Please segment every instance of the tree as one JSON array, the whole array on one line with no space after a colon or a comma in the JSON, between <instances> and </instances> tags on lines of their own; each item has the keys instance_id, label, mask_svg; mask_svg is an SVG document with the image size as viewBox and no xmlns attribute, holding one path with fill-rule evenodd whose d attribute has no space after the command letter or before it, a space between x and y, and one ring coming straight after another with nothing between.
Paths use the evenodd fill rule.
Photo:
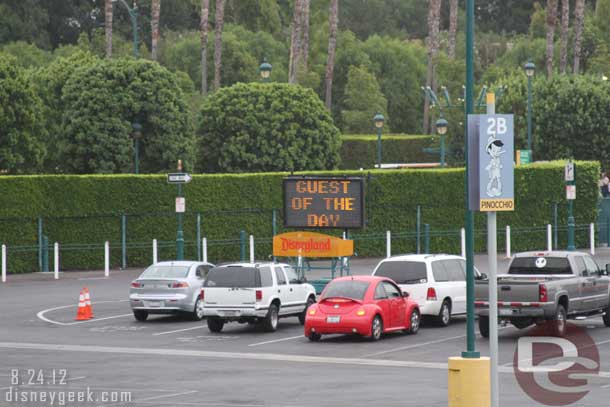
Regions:
<instances>
[{"instance_id":1,"label":"tree","mask_svg":"<svg viewBox=\"0 0 610 407\"><path fill-rule=\"evenodd\" d=\"M214 61L214 89L217 90L221 87L222 62L222 47L223 43L222 38L224 22L224 12L225 0L216 0L215 25L215 38Z\"/></svg>"},{"instance_id":2,"label":"tree","mask_svg":"<svg viewBox=\"0 0 610 407\"><path fill-rule=\"evenodd\" d=\"M200 31L201 47L201 92L203 96L207 96L208 89L207 84L208 69L207 64L207 46L208 40L209 0L202 0L201 5Z\"/></svg>"},{"instance_id":3,"label":"tree","mask_svg":"<svg viewBox=\"0 0 610 407\"><path fill-rule=\"evenodd\" d=\"M344 126L343 131L349 134L363 134L371 132L373 128L373 118L376 113L382 113L385 117L385 131L389 132L390 119L387 110L387 100L381 91L375 75L371 74L366 68L353 66L349 70L347 83L345 91L345 109L342 113Z\"/></svg>"},{"instance_id":4,"label":"tree","mask_svg":"<svg viewBox=\"0 0 610 407\"><path fill-rule=\"evenodd\" d=\"M546 65L547 77L551 79L553 72L554 44L554 38L555 30L557 19L557 10L558 0L547 0L546 7Z\"/></svg>"},{"instance_id":5,"label":"tree","mask_svg":"<svg viewBox=\"0 0 610 407\"><path fill-rule=\"evenodd\" d=\"M306 72L308 66L309 52L309 41L310 19L310 0L302 0L301 22L302 28L301 26L302 40L300 43L300 63Z\"/></svg>"},{"instance_id":6,"label":"tree","mask_svg":"<svg viewBox=\"0 0 610 407\"><path fill-rule=\"evenodd\" d=\"M76 70L64 87L61 102L64 106L63 116L64 130L61 135L60 172L77 173L123 173L132 171L134 163L133 122L142 125L140 145L140 171L152 173L173 170L178 159L183 159L186 168L192 168L192 134L186 102L174 75L158 64L143 59L119 58L102 61Z\"/></svg>"},{"instance_id":7,"label":"tree","mask_svg":"<svg viewBox=\"0 0 610 407\"><path fill-rule=\"evenodd\" d=\"M574 74L579 74L580 68L580 63L584 25L585 0L576 0L574 13L575 17L574 23L575 29L574 47L573 54L574 54L573 71Z\"/></svg>"},{"instance_id":8,"label":"tree","mask_svg":"<svg viewBox=\"0 0 610 407\"><path fill-rule=\"evenodd\" d=\"M331 0L329 14L329 35L326 70L325 85L325 103L328 110L330 111L332 107L332 95L333 77L335 62L335 54L337 41L337 37L339 8L339 0Z\"/></svg>"},{"instance_id":9,"label":"tree","mask_svg":"<svg viewBox=\"0 0 610 407\"><path fill-rule=\"evenodd\" d=\"M197 133L197 167L209 172L235 172L329 170L336 168L339 161L340 135L323 103L313 90L284 83L239 83L233 86L223 88L206 99L202 105L199 129Z\"/></svg>"},{"instance_id":10,"label":"tree","mask_svg":"<svg viewBox=\"0 0 610 407\"><path fill-rule=\"evenodd\" d=\"M44 143L47 132L42 124L42 103L35 93L30 80L24 71L16 65L16 61L12 56L0 54L0 172L10 174L35 172L40 169L45 153Z\"/></svg>"},{"instance_id":11,"label":"tree","mask_svg":"<svg viewBox=\"0 0 610 407\"><path fill-rule=\"evenodd\" d=\"M428 0L429 9L427 22L428 24L428 36L426 40L427 48L427 66L426 87L434 88L434 81L436 57L440 44L440 39L439 35L440 27L440 20L441 0ZM424 133L428 133L429 129L429 101L427 97L424 102L423 123L423 129Z\"/></svg>"},{"instance_id":12,"label":"tree","mask_svg":"<svg viewBox=\"0 0 610 407\"><path fill-rule=\"evenodd\" d=\"M151 39L152 37L151 46L151 54L152 60L157 60L157 49L159 37L159 20L160 16L161 0L152 0L151 8L152 12L151 17Z\"/></svg>"},{"instance_id":13,"label":"tree","mask_svg":"<svg viewBox=\"0 0 610 407\"><path fill-rule=\"evenodd\" d=\"M112 0L105 0L104 7L105 14L105 18L104 22L105 28L106 53L106 57L109 58L112 56L112 42L113 6Z\"/></svg>"},{"instance_id":14,"label":"tree","mask_svg":"<svg viewBox=\"0 0 610 407\"><path fill-rule=\"evenodd\" d=\"M560 56L560 65L559 69L562 74L566 74L567 65L568 49L569 27L569 0L561 0L562 7L561 20L561 33Z\"/></svg>"},{"instance_id":15,"label":"tree","mask_svg":"<svg viewBox=\"0 0 610 407\"><path fill-rule=\"evenodd\" d=\"M53 59L53 55L51 52L38 48L36 45L22 41L15 41L7 44L1 47L0 51L6 54L10 54L15 58L15 62L21 67L26 68L35 68L42 67L50 63Z\"/></svg>"},{"instance_id":16,"label":"tree","mask_svg":"<svg viewBox=\"0 0 610 407\"><path fill-rule=\"evenodd\" d=\"M451 58L455 58L456 36L457 32L458 20L458 0L450 0L450 22L449 35L448 56Z\"/></svg>"},{"instance_id":17,"label":"tree","mask_svg":"<svg viewBox=\"0 0 610 407\"><path fill-rule=\"evenodd\" d=\"M289 65L289 74L288 83L296 83L300 52L302 35L301 36L302 19L301 15L303 10L302 4L303 0L295 0L291 36L291 43Z\"/></svg>"}]
</instances>

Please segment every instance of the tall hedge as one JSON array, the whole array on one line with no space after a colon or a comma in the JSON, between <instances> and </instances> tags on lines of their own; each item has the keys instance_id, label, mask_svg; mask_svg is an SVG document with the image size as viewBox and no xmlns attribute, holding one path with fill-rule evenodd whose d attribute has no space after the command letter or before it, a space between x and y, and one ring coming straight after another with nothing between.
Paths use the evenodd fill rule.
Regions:
<instances>
[{"instance_id":1,"label":"tall hedge","mask_svg":"<svg viewBox=\"0 0 610 407\"><path fill-rule=\"evenodd\" d=\"M42 217L43 229L51 244L56 241L60 243L62 269L78 269L99 268L103 266L103 241L111 241L112 267L120 266L121 214L126 213L128 266L144 266L152 261L151 239L160 240L160 259L170 259L175 256L176 217L173 212L177 187L167 184L164 175L111 175L57 176L1 176L0 182L0 242L8 245L9 272L33 271L38 269L37 238L37 216ZM395 236L392 246L395 253L413 252L417 244L414 237L417 206L422 207L422 222L431 225L431 251L459 253L459 229L463 226L464 200L464 169L440 170L378 170L367 173L356 171L335 172L334 175L362 176L366 178L366 216L368 224L364 230L349 232L356 240L356 252L362 256L379 256L385 254L385 231L390 229ZM210 240L209 258L214 261L238 259L240 229L256 237L256 254L259 259L267 259L271 252L272 221L273 209L282 207L282 179L287 173L259 173L261 174L197 175L185 188L187 212L185 222L186 255L190 258L196 257L195 241L197 212L201 215L202 235ZM545 225L552 222L553 203L559 202L561 226L565 227L566 211L562 161L515 168L516 209L515 213L501 213L498 217L499 231L507 224L513 228L513 250L544 248L546 244ZM578 195L575 204L576 223L585 226L595 220L598 197L597 177L600 165L590 162L577 162ZM485 216L480 214L476 216L477 238L477 251L485 248ZM577 231L577 242L581 248L587 245L588 231L584 228ZM278 231L282 231L282 213L278 211ZM565 233L563 229L560 234L560 245L565 246ZM503 233L499 233L499 248L503 247Z\"/></svg>"},{"instance_id":2,"label":"tall hedge","mask_svg":"<svg viewBox=\"0 0 610 407\"><path fill-rule=\"evenodd\" d=\"M382 163L418 163L439 162L440 156L423 152L423 149L433 145L433 137L426 135L382 135ZM343 142L340 150L341 156L341 160L340 169L346 169L373 168L376 162L377 156L377 136L371 135L342 135ZM438 148L438 140L434 146Z\"/></svg>"}]
</instances>

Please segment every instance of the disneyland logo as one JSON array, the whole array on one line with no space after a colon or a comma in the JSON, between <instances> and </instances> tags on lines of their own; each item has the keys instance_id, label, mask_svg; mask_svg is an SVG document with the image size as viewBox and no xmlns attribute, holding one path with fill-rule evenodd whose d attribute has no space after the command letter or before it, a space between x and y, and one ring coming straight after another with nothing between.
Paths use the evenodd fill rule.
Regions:
<instances>
[{"instance_id":1,"label":"disneyland logo","mask_svg":"<svg viewBox=\"0 0 610 407\"><path fill-rule=\"evenodd\" d=\"M282 244L282 250L300 250L304 252L319 251L331 251L331 239L326 239L322 241L311 238L307 240L294 240L283 238L281 238Z\"/></svg>"}]
</instances>

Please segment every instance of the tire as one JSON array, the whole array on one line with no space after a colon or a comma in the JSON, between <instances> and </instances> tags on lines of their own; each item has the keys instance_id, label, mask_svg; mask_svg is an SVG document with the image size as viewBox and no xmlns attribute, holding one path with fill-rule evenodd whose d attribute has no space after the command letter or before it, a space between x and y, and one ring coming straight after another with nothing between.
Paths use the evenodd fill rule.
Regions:
<instances>
[{"instance_id":1,"label":"tire","mask_svg":"<svg viewBox=\"0 0 610 407\"><path fill-rule=\"evenodd\" d=\"M140 322L143 322L147 320L148 316L149 315L147 311L141 310L134 310L133 313L136 320Z\"/></svg>"},{"instance_id":2,"label":"tire","mask_svg":"<svg viewBox=\"0 0 610 407\"><path fill-rule=\"evenodd\" d=\"M191 320L196 321L200 321L202 320L204 316L203 311L203 304L200 299L201 298L197 298L194 308L194 309L189 315Z\"/></svg>"},{"instance_id":3,"label":"tire","mask_svg":"<svg viewBox=\"0 0 610 407\"><path fill-rule=\"evenodd\" d=\"M567 314L565 309L563 305L558 305L556 310L555 315L552 320L550 320L552 332L553 335L559 337L564 337L566 333L567 321Z\"/></svg>"},{"instance_id":4,"label":"tire","mask_svg":"<svg viewBox=\"0 0 610 407\"><path fill-rule=\"evenodd\" d=\"M610 305L606 308L605 313L603 316L603 320L604 324L606 327L610 327Z\"/></svg>"},{"instance_id":5,"label":"tire","mask_svg":"<svg viewBox=\"0 0 610 407\"><path fill-rule=\"evenodd\" d=\"M269 307L268 312L263 321L263 327L266 332L273 332L277 330L279 318L279 310L277 304L271 304Z\"/></svg>"},{"instance_id":6,"label":"tire","mask_svg":"<svg viewBox=\"0 0 610 407\"><path fill-rule=\"evenodd\" d=\"M207 324L208 328L211 332L218 333L222 330L224 325L224 321L221 319L217 317L210 317L208 318L207 319Z\"/></svg>"},{"instance_id":7,"label":"tire","mask_svg":"<svg viewBox=\"0 0 610 407\"><path fill-rule=\"evenodd\" d=\"M420 327L421 321L421 315L419 310L415 308L409 316L410 320L410 327L408 330L404 331L409 334L414 335L418 333Z\"/></svg>"},{"instance_id":8,"label":"tire","mask_svg":"<svg viewBox=\"0 0 610 407\"><path fill-rule=\"evenodd\" d=\"M321 337L321 334L320 334L313 332L312 331L308 337L308 339L312 342L316 342L320 341Z\"/></svg>"},{"instance_id":9,"label":"tire","mask_svg":"<svg viewBox=\"0 0 610 407\"><path fill-rule=\"evenodd\" d=\"M487 316L479 316L479 323L478 321L479 327L479 331L482 337L485 338L489 338L490 331L489 324L489 317Z\"/></svg>"},{"instance_id":10,"label":"tire","mask_svg":"<svg viewBox=\"0 0 610 407\"><path fill-rule=\"evenodd\" d=\"M309 297L305 306L305 308L301 314L299 314L298 318L301 325L304 325L308 308L313 304L315 303L315 300L311 297Z\"/></svg>"},{"instance_id":11,"label":"tire","mask_svg":"<svg viewBox=\"0 0 610 407\"><path fill-rule=\"evenodd\" d=\"M371 325L371 333L370 340L373 341L377 341L380 339L383 332L383 322L380 316L376 315L373 319Z\"/></svg>"},{"instance_id":12,"label":"tire","mask_svg":"<svg viewBox=\"0 0 610 407\"><path fill-rule=\"evenodd\" d=\"M446 327L450 325L451 321L451 307L450 303L446 300L442 303L437 319L437 323L442 327Z\"/></svg>"}]
</instances>

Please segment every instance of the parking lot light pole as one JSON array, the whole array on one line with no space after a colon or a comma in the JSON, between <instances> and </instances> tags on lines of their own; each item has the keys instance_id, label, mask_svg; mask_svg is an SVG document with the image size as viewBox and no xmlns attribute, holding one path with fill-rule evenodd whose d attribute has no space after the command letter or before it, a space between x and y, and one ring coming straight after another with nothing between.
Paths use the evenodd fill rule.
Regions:
<instances>
[{"instance_id":1,"label":"parking lot light pole","mask_svg":"<svg viewBox=\"0 0 610 407\"><path fill-rule=\"evenodd\" d=\"M176 244L176 260L184 260L184 243L183 220L183 215L182 211L177 213L178 219L177 233ZM182 183L178 183L178 198L183 198L183 187ZM178 160L178 164L177 168L178 172L182 172L182 160Z\"/></svg>"},{"instance_id":2,"label":"parking lot light pole","mask_svg":"<svg viewBox=\"0 0 610 407\"><path fill-rule=\"evenodd\" d=\"M385 118L381 113L377 113L374 117L374 123L377 130L377 168L381 168L382 154L382 145L381 141L382 131L384 124Z\"/></svg>"},{"instance_id":3,"label":"parking lot light pole","mask_svg":"<svg viewBox=\"0 0 610 407\"><path fill-rule=\"evenodd\" d=\"M526 75L528 79L528 90L527 113L527 147L530 152L530 161L533 161L532 138L532 79L535 73L535 67L534 63L530 60L524 67Z\"/></svg>"},{"instance_id":4,"label":"parking lot light pole","mask_svg":"<svg viewBox=\"0 0 610 407\"><path fill-rule=\"evenodd\" d=\"M138 35L138 20L139 10L136 1L133 2L133 7L130 7L125 0L120 0L122 4L126 7L131 20L133 33L133 48L134 58L138 59L139 55L138 42L139 42ZM112 0L113 3L118 0Z\"/></svg>"},{"instance_id":5,"label":"parking lot light pole","mask_svg":"<svg viewBox=\"0 0 610 407\"><path fill-rule=\"evenodd\" d=\"M437 132L440 137L440 162L441 168L445 168L445 136L447 132L448 124L447 120L442 117L436 121L436 126Z\"/></svg>"},{"instance_id":6,"label":"parking lot light pole","mask_svg":"<svg viewBox=\"0 0 610 407\"><path fill-rule=\"evenodd\" d=\"M142 125L136 121L132 125L133 130L134 148L134 173L139 174L140 149L140 144Z\"/></svg>"},{"instance_id":7,"label":"parking lot light pole","mask_svg":"<svg viewBox=\"0 0 610 407\"><path fill-rule=\"evenodd\" d=\"M268 63L266 58L264 58L263 61L259 67L259 72L261 76L262 83L266 83L270 81L270 76L272 69L272 64Z\"/></svg>"}]
</instances>

